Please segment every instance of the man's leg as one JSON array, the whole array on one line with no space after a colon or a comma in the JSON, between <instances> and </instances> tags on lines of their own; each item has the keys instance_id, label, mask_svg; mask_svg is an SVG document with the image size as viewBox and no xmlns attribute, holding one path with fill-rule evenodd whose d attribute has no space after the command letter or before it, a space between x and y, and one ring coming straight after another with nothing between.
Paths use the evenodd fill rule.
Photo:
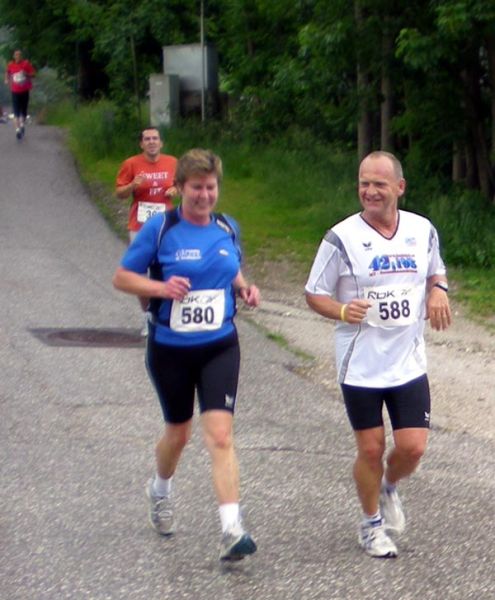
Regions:
<instances>
[{"instance_id":1,"label":"man's leg","mask_svg":"<svg viewBox=\"0 0 495 600\"><path fill-rule=\"evenodd\" d=\"M376 514L378 510L381 480L383 476L383 466L382 461L385 449L385 435L383 426L373 428L355 431L355 435L357 446L357 456L355 461L353 473L359 499L364 513L368 515L372 515Z\"/></svg>"},{"instance_id":2,"label":"man's leg","mask_svg":"<svg viewBox=\"0 0 495 600\"><path fill-rule=\"evenodd\" d=\"M387 465L385 475L386 480L391 484L395 484L401 479L408 476L414 472L420 461L425 451L427 443L429 430L426 428L404 428L393 431L395 445L387 457Z\"/></svg>"},{"instance_id":3,"label":"man's leg","mask_svg":"<svg viewBox=\"0 0 495 600\"><path fill-rule=\"evenodd\" d=\"M385 449L385 432L383 426L354 431L357 444L357 454L353 472L358 495L363 511L363 516L359 531L359 542L362 548L371 556L381 558L393 558L397 556L397 548L385 531L379 504L381 482L383 475L383 457Z\"/></svg>"}]
</instances>

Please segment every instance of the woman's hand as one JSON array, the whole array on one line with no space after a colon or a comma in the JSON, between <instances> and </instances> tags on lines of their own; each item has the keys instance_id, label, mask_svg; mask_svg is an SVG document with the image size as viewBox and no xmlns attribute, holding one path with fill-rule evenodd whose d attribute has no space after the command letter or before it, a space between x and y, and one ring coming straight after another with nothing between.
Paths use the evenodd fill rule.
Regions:
<instances>
[{"instance_id":1,"label":"woman's hand","mask_svg":"<svg viewBox=\"0 0 495 600\"><path fill-rule=\"evenodd\" d=\"M163 294L161 297L180 301L184 300L185 297L191 288L191 284L189 279L185 277L177 276L172 276L166 281L162 283Z\"/></svg>"},{"instance_id":2,"label":"woman's hand","mask_svg":"<svg viewBox=\"0 0 495 600\"><path fill-rule=\"evenodd\" d=\"M246 305L250 307L255 307L259 306L261 298L260 291L255 285L249 285L238 289L238 293L239 297L243 300Z\"/></svg>"}]
</instances>

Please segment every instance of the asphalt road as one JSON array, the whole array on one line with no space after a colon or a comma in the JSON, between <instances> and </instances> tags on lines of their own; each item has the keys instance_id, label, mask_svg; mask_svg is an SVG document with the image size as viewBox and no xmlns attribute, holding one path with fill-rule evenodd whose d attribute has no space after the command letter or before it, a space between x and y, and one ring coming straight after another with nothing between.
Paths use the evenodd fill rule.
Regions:
<instances>
[{"instance_id":1,"label":"asphalt road","mask_svg":"<svg viewBox=\"0 0 495 600\"><path fill-rule=\"evenodd\" d=\"M136 300L112 289L111 278L124 248L89 201L58 130L32 125L23 143L16 142L11 124L0 126L0 362L1 366L0 577L0 598L7 600L89 599L300 600L421 599L458 600L495 598L493 523L495 456L493 443L435 428L421 470L400 488L409 518L408 528L398 541L400 556L395 560L378 560L364 555L357 545L358 507L352 483L353 442L340 400L320 386L297 375L300 360L271 341L253 325L239 317L243 359L236 429L246 520L260 550L255 555L229 568L218 564L219 524L209 476L208 459L197 428L175 478L177 533L171 540L158 537L147 525L144 484L152 472L154 443L162 427L159 409L144 369L142 347L125 347L124 342L134 339L142 321ZM82 342L100 340L116 342L116 347L96 347Z\"/></svg>"}]
</instances>

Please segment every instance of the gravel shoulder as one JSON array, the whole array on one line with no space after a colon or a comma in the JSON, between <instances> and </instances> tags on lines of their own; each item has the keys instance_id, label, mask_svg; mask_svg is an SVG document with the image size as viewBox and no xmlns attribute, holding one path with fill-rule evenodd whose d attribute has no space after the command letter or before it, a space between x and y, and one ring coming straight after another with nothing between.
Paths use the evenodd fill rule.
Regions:
<instances>
[{"instance_id":1,"label":"gravel shoulder","mask_svg":"<svg viewBox=\"0 0 495 600\"><path fill-rule=\"evenodd\" d=\"M495 363L495 334L467 318L461 306L453 305L454 318L452 326L446 332L434 332L427 324L426 333L429 378L432 395L432 426L450 431L462 432L488 440L495 440L495 397L493 378ZM252 273L262 291L262 304L258 309L251 311L242 310L240 314L266 329L269 334L282 337L294 353L300 358L298 370L304 376L325 386L329 391L330 396L341 401L339 385L337 385L333 351L333 321L329 321L309 310L306 305L304 295L305 276L287 278L287 268L277 265L266 265L259 273Z\"/></svg>"}]
</instances>

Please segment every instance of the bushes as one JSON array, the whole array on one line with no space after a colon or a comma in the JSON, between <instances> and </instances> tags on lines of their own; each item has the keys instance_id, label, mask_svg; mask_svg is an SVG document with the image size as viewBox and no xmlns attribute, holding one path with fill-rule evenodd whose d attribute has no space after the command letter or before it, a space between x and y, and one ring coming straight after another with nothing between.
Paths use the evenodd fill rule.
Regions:
<instances>
[{"instance_id":1,"label":"bushes","mask_svg":"<svg viewBox=\"0 0 495 600\"><path fill-rule=\"evenodd\" d=\"M193 120L180 122L173 128L162 131L166 152L179 156L194 146L208 147L221 156L224 163L225 178L220 209L229 212L239 220L244 229L247 253L271 259L289 254L301 262L309 262L326 228L359 209L356 187L357 162L355 153L319 142L309 132L291 128L270 143L256 144L243 137L238 125L230 126L222 122L210 121L205 124ZM444 256L448 265L469 268L491 268L495 266L495 207L488 204L478 193L448 186L445 181L425 178L411 162L406 173L408 190L404 208L423 214L432 220L439 232ZM84 171L112 185L119 163L128 156L139 152L138 139L139 124L116 110L110 102L102 101L75 108L71 105L59 106L59 122L69 123L71 146Z\"/></svg>"}]
</instances>

